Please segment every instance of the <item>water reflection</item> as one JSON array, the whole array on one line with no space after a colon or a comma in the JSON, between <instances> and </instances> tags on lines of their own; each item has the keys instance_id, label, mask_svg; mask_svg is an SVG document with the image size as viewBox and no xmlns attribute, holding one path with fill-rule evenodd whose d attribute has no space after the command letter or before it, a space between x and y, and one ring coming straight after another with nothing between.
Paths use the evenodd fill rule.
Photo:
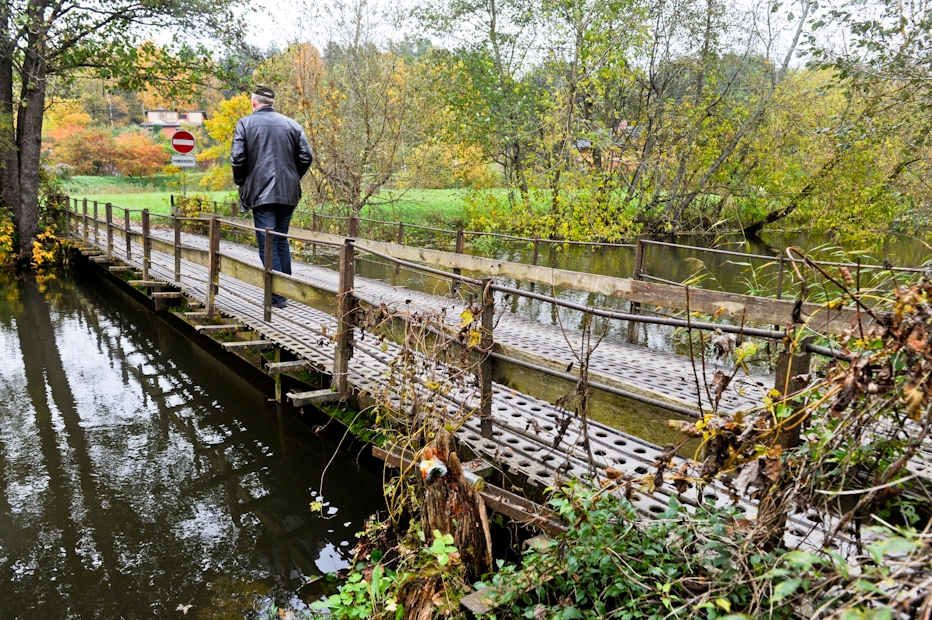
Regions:
<instances>
[{"instance_id":1,"label":"water reflection","mask_svg":"<svg viewBox=\"0 0 932 620\"><path fill-rule=\"evenodd\" d=\"M379 471L359 467L353 455L339 454L331 465L325 485L332 520L310 515L309 506L323 470L340 438L335 427L318 435L310 431L296 413L281 411L257 390L106 283L83 285L64 279L41 285L29 277L0 286L0 617L127 618L177 615L176 606L191 604L191 617L240 617L276 596L286 601L307 577L346 566L354 533L381 502Z\"/></svg>"}]
</instances>

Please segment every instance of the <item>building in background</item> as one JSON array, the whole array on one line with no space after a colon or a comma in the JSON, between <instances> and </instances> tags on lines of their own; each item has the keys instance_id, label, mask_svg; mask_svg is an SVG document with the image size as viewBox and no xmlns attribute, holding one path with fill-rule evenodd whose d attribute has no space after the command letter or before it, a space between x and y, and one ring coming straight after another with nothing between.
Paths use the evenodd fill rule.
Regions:
<instances>
[{"instance_id":1,"label":"building in background","mask_svg":"<svg viewBox=\"0 0 932 620\"><path fill-rule=\"evenodd\" d=\"M157 109L155 110L144 110L144 121L140 126L151 131L158 127L166 137L170 138L180 129L182 125L197 126L202 126L207 117L206 111L178 111L163 109Z\"/></svg>"}]
</instances>

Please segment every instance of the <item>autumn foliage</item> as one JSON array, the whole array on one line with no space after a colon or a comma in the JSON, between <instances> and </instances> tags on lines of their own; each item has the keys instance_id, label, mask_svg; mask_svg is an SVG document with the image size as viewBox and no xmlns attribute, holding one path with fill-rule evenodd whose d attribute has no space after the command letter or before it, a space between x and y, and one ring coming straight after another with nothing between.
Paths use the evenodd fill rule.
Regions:
<instances>
[{"instance_id":1,"label":"autumn foliage","mask_svg":"<svg viewBox=\"0 0 932 620\"><path fill-rule=\"evenodd\" d=\"M116 132L108 128L65 126L48 131L45 145L49 163L54 164L64 163L72 166L75 174L96 175L150 176L162 169L168 162L169 158L165 148L157 143L148 132L137 130Z\"/></svg>"}]
</instances>

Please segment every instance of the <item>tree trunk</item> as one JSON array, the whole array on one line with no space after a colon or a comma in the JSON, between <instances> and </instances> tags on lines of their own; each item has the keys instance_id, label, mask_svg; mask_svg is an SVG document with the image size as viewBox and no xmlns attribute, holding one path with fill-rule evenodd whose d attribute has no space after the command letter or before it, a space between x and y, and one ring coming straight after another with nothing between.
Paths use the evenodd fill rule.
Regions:
<instances>
[{"instance_id":1,"label":"tree trunk","mask_svg":"<svg viewBox=\"0 0 932 620\"><path fill-rule=\"evenodd\" d=\"M41 150L42 122L45 108L46 80L46 48L47 28L43 20L44 7L34 2L28 12L35 29L29 33L23 65L20 103L17 113L16 131L19 162L19 212L14 216L19 238L19 260L31 261L33 244L38 233L39 189L39 174Z\"/></svg>"},{"instance_id":2,"label":"tree trunk","mask_svg":"<svg viewBox=\"0 0 932 620\"><path fill-rule=\"evenodd\" d=\"M13 72L12 45L10 38L10 17L8 4L3 4L0 16L0 199L5 207L9 209L16 223L20 209L19 160L13 118L13 90L14 76Z\"/></svg>"},{"instance_id":3,"label":"tree trunk","mask_svg":"<svg viewBox=\"0 0 932 620\"><path fill-rule=\"evenodd\" d=\"M446 475L426 485L422 523L425 533L429 535L436 529L443 534L452 534L469 582L476 580L492 570L492 557L489 527L485 505L478 493L463 477L461 465L456 453L450 450L450 435L441 430L435 443L435 456L448 465Z\"/></svg>"}]
</instances>

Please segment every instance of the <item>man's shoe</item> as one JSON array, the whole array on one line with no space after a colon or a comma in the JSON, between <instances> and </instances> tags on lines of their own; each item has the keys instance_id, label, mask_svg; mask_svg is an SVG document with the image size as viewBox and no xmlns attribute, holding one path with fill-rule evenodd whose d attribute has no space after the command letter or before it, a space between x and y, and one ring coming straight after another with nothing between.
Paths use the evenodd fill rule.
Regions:
<instances>
[{"instance_id":1,"label":"man's shoe","mask_svg":"<svg viewBox=\"0 0 932 620\"><path fill-rule=\"evenodd\" d=\"M280 300L273 300L271 304L272 307L275 308L281 309L286 308L288 304L286 299L282 299Z\"/></svg>"}]
</instances>

